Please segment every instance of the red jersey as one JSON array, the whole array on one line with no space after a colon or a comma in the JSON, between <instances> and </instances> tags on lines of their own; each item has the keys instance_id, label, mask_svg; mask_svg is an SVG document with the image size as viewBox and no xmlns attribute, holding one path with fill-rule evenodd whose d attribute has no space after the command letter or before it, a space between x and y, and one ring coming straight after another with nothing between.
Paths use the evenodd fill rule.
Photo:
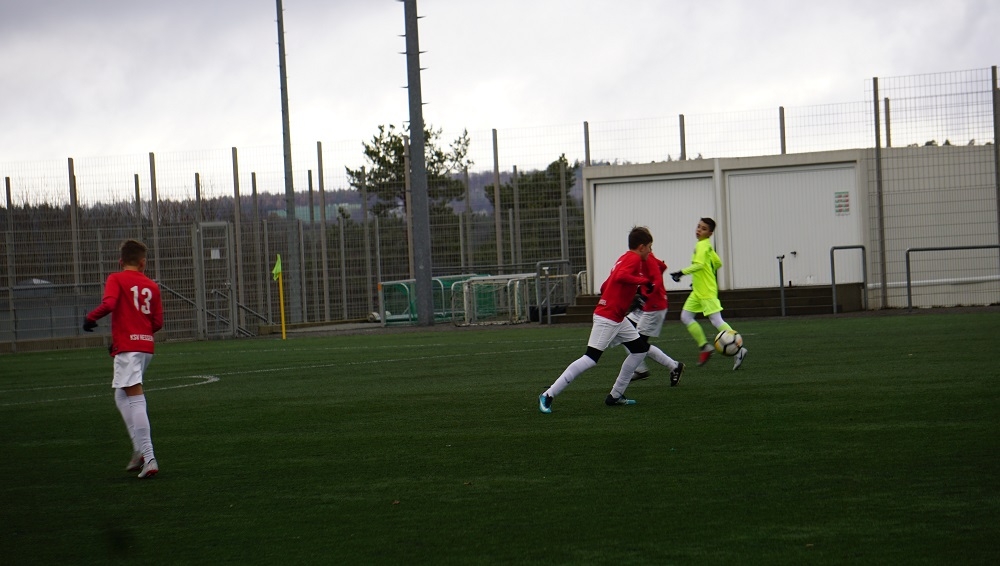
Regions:
<instances>
[{"instance_id":1,"label":"red jersey","mask_svg":"<svg viewBox=\"0 0 1000 566\"><path fill-rule=\"evenodd\" d=\"M630 250L621 256L616 262L608 278L601 286L601 297L595 309L595 314L620 323L629 312L629 308L635 296L638 286L650 282L650 277L644 273L645 264L638 253Z\"/></svg>"},{"instance_id":2,"label":"red jersey","mask_svg":"<svg viewBox=\"0 0 1000 566\"><path fill-rule=\"evenodd\" d=\"M111 353L112 357L120 352L154 352L154 343L153 334L163 327L163 310L159 286L140 271L125 270L109 275L105 287L102 303L87 315L88 320L95 321L111 313L112 344Z\"/></svg>"},{"instance_id":3,"label":"red jersey","mask_svg":"<svg viewBox=\"0 0 1000 566\"><path fill-rule=\"evenodd\" d=\"M646 294L644 289L640 289L646 299L643 309L646 312L653 312L668 309L666 290L663 281L663 274L668 266L651 252L646 257L644 271L653 281L654 289L651 294Z\"/></svg>"}]
</instances>

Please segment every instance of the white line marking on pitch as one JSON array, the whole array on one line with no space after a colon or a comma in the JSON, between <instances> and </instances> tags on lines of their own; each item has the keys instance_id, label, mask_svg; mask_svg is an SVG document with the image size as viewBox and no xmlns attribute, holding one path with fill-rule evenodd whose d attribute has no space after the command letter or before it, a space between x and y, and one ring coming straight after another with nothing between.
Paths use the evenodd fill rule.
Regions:
<instances>
[{"instance_id":1,"label":"white line marking on pitch","mask_svg":"<svg viewBox=\"0 0 1000 566\"><path fill-rule=\"evenodd\" d=\"M159 391L171 389L176 389L208 384L220 381L219 377L212 375L192 375L166 378L158 378L156 382L170 380L186 380L197 379L197 382L163 387L144 387L144 391ZM104 393L72 397L38 399L29 401L10 403L0 403L0 407L14 406L83 399L96 398L108 396L107 392ZM54 389L107 386L109 384L103 383L43 387L24 389L0 391L2 393L29 391L36 391Z\"/></svg>"},{"instance_id":2,"label":"white line marking on pitch","mask_svg":"<svg viewBox=\"0 0 1000 566\"><path fill-rule=\"evenodd\" d=\"M158 391L203 385L220 381L220 376L239 376L295 370L304 370L385 363L425 361L439 359L486 356L493 355L562 350L560 347L552 347L512 349L502 351L466 352L424 356L361 360L346 362L340 361L322 364L299 365L249 370L240 370L209 375L196 375L162 378L154 378L152 382L183 379L200 379L195 383L164 387L143 387L147 391ZM104 397L106 393L72 397L52 398L10 403L0 403L0 407L4 407ZM102 386L106 383L92 383L17 389L0 390L0 394L7 393ZM546 340L541 342L557 343L570 342L566 339ZM495 345L500 342L490 342Z\"/></svg>"}]
</instances>

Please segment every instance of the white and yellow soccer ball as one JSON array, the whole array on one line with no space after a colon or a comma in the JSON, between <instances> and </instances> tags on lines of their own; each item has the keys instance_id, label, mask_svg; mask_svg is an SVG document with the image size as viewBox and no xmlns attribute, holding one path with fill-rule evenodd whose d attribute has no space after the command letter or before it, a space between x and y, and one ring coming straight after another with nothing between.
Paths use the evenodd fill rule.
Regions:
<instances>
[{"instance_id":1,"label":"white and yellow soccer ball","mask_svg":"<svg viewBox=\"0 0 1000 566\"><path fill-rule=\"evenodd\" d=\"M725 356L735 356L743 346L743 340L741 335L735 330L725 330L718 333L714 340L714 347L717 352Z\"/></svg>"}]
</instances>

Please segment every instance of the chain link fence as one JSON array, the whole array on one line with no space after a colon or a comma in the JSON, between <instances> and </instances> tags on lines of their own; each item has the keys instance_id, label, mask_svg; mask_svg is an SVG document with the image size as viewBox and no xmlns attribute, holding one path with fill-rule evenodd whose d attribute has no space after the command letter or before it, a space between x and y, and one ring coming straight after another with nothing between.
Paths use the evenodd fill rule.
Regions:
<instances>
[{"instance_id":1,"label":"chain link fence","mask_svg":"<svg viewBox=\"0 0 1000 566\"><path fill-rule=\"evenodd\" d=\"M139 238L150 247L148 272L163 288L166 339L205 339L254 335L260 327L278 323L278 292L270 272L278 253L285 259L286 308L291 323L327 323L365 319L378 310L379 282L412 279L410 231L405 209L372 215L370 198L351 186L346 170L366 166L360 141L297 147L293 153L294 201L288 203L281 146L0 164L6 196L0 207L0 345L11 351L38 341L50 347L85 339L79 328L84 314L99 303L105 278L118 268L118 245L126 238ZM870 304L874 309L894 304L890 297L907 267L898 246L996 245L1000 219L997 174L997 68L867 81L867 101L815 106L469 133L469 170L458 174L466 195L430 217L433 275L441 277L469 274L484 276L533 272L538 262L568 261L572 272L584 271L586 249L580 178L581 167L866 148L875 148L869 185L873 272L871 278L884 291ZM982 147L958 167L935 152L958 145ZM941 200L941 215L914 214L912 198ZM917 273L945 260L930 251L912 260ZM936 226L964 223L961 237L936 238ZM991 250L980 250L985 279L996 276ZM928 147L926 153L894 152L895 147ZM552 170L563 156L570 172ZM554 197L548 191L557 181L563 183Z\"/></svg>"}]
</instances>

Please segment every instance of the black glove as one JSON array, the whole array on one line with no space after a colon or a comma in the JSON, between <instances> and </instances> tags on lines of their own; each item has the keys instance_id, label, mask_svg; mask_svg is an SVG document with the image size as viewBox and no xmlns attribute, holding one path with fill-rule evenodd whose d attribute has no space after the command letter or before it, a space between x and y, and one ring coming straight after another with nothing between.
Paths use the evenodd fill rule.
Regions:
<instances>
[{"instance_id":1,"label":"black glove","mask_svg":"<svg viewBox=\"0 0 1000 566\"><path fill-rule=\"evenodd\" d=\"M642 294L637 292L629 308L629 311L641 310L645 304L646 298Z\"/></svg>"},{"instance_id":2,"label":"black glove","mask_svg":"<svg viewBox=\"0 0 1000 566\"><path fill-rule=\"evenodd\" d=\"M92 332L98 325L96 321L92 321L86 318L82 326L83 330L87 332Z\"/></svg>"},{"instance_id":3,"label":"black glove","mask_svg":"<svg viewBox=\"0 0 1000 566\"><path fill-rule=\"evenodd\" d=\"M652 293L654 289L655 285L652 281L645 283L644 287L647 295L652 294Z\"/></svg>"},{"instance_id":4,"label":"black glove","mask_svg":"<svg viewBox=\"0 0 1000 566\"><path fill-rule=\"evenodd\" d=\"M674 282L680 282L681 279L683 275L683 271L677 271L670 273L670 276Z\"/></svg>"}]
</instances>

